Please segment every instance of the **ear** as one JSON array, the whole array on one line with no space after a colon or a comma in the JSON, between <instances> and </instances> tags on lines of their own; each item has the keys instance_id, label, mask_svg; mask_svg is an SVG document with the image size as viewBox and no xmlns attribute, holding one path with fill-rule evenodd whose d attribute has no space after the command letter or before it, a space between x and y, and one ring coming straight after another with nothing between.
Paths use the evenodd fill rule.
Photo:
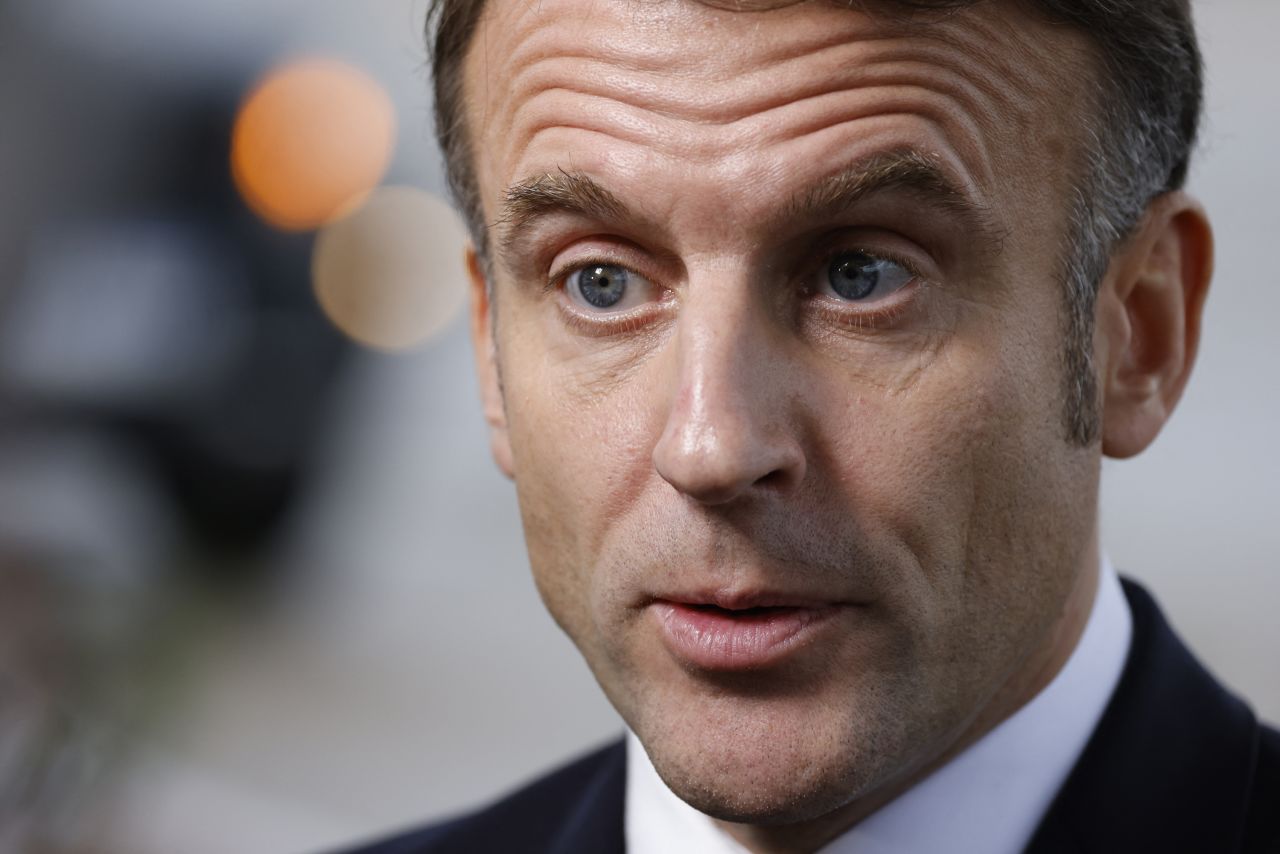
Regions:
<instances>
[{"instance_id":1,"label":"ear","mask_svg":"<svg viewBox=\"0 0 1280 854\"><path fill-rule=\"evenodd\" d=\"M1192 370L1199 343L1202 311L1213 269L1213 234L1206 213L1194 199L1182 192L1171 192L1154 200L1137 229L1115 257L1098 295L1098 341L1102 387L1102 451L1109 456L1123 459L1140 453L1154 440L1178 403Z\"/></svg>"},{"instance_id":2,"label":"ear","mask_svg":"<svg viewBox=\"0 0 1280 854\"><path fill-rule=\"evenodd\" d=\"M469 281L471 334L484 414L490 433L491 452L498 467L509 478L514 478L514 472L495 344L490 289L483 265L472 243L467 245L465 260Z\"/></svg>"}]
</instances>

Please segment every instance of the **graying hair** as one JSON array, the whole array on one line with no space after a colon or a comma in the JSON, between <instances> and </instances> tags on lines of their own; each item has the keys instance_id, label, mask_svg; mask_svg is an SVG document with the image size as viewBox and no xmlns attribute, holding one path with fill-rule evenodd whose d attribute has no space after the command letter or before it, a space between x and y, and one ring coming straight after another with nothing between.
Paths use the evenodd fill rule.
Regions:
<instances>
[{"instance_id":1,"label":"graying hair","mask_svg":"<svg viewBox=\"0 0 1280 854\"><path fill-rule=\"evenodd\" d=\"M1080 445L1091 445L1100 439L1100 405L1097 372L1093 358L1094 317L1098 290L1115 253L1133 233L1154 198L1184 186L1198 132L1203 97L1201 60L1187 0L1163 3L1149 1L1148 15L1161 20L1152 29L1166 36L1160 39L1135 37L1130 33L1111 36L1122 48L1102 52L1103 72L1093 84L1093 112L1085 124L1081 149L1082 167L1071 193L1068 232L1060 268L1063 281L1065 344L1063 351L1065 421L1069 439ZM1110 7L1111 14L1122 14L1130 3L1096 0L1092 5ZM1161 73L1124 76L1125 67L1161 68ZM1089 5L1058 0L1050 5Z\"/></svg>"}]
</instances>

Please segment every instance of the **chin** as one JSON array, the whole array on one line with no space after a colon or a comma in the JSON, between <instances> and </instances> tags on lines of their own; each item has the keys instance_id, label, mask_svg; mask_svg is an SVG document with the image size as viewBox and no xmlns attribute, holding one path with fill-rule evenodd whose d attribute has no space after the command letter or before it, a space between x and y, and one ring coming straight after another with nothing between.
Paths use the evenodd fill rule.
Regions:
<instances>
[{"instance_id":1,"label":"chin","mask_svg":"<svg viewBox=\"0 0 1280 854\"><path fill-rule=\"evenodd\" d=\"M861 719L822 722L791 719L790 723L767 716L717 722L713 715L680 732L672 728L641 737L659 775L676 795L698 810L719 820L763 826L778 826L810 821L835 811L882 788L892 774L910 761L906 735L901 723Z\"/></svg>"},{"instance_id":2,"label":"chin","mask_svg":"<svg viewBox=\"0 0 1280 854\"><path fill-rule=\"evenodd\" d=\"M717 791L701 788L689 790L672 788L673 792L692 807L711 817L722 821L762 827L776 827L793 825L812 821L836 811L852 800L848 790L842 786L829 786L814 790L805 790L789 786L784 790L749 792L725 788Z\"/></svg>"},{"instance_id":3,"label":"chin","mask_svg":"<svg viewBox=\"0 0 1280 854\"><path fill-rule=\"evenodd\" d=\"M868 787L857 770L829 773L780 768L766 774L757 773L739 774L685 768L664 770L655 763L660 775L675 794L697 810L719 820L765 827L788 825L811 821L839 809L860 796Z\"/></svg>"}]
</instances>

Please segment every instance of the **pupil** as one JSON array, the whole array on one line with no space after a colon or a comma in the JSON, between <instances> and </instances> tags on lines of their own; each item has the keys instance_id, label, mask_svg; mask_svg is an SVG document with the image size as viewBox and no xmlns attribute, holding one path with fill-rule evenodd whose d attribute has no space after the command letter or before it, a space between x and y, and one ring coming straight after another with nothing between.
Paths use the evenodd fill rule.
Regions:
<instances>
[{"instance_id":1,"label":"pupil","mask_svg":"<svg viewBox=\"0 0 1280 854\"><path fill-rule=\"evenodd\" d=\"M627 281L627 273L623 268L612 265L599 265L584 269L579 275L578 289L587 302L598 308L610 308L621 300L625 292Z\"/></svg>"},{"instance_id":2,"label":"pupil","mask_svg":"<svg viewBox=\"0 0 1280 854\"><path fill-rule=\"evenodd\" d=\"M862 253L853 253L840 256L833 261L829 270L829 280L836 293L843 298L853 300L863 299L871 293L879 282L880 274L876 260Z\"/></svg>"}]
</instances>

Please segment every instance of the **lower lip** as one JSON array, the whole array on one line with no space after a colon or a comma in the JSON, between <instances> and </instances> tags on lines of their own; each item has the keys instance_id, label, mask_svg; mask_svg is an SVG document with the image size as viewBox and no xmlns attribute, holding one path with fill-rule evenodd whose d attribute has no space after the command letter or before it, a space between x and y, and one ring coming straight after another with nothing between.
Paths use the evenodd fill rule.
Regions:
<instances>
[{"instance_id":1,"label":"lower lip","mask_svg":"<svg viewBox=\"0 0 1280 854\"><path fill-rule=\"evenodd\" d=\"M696 668L719 671L735 671L754 670L772 666L803 647L824 624L828 623L838 610L836 606L816 608L779 608L732 611L661 601L653 605L667 647L676 658Z\"/></svg>"}]
</instances>

